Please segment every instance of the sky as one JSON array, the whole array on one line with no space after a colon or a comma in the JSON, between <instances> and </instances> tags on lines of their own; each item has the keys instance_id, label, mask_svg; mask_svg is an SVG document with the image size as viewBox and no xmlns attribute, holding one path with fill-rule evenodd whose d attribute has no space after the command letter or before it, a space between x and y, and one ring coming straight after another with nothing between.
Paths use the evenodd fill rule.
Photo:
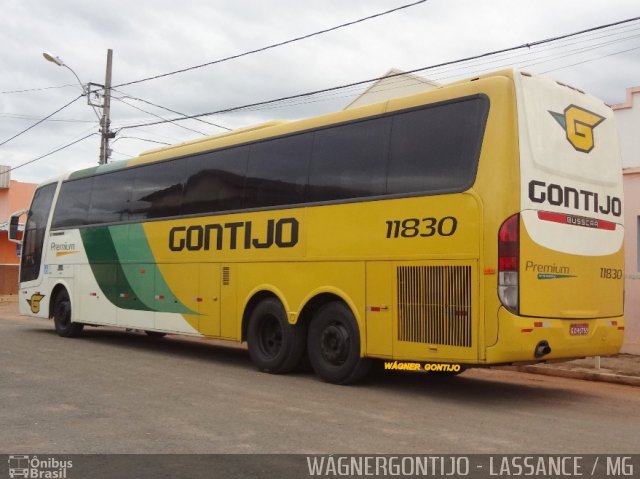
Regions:
<instances>
[{"instance_id":1,"label":"sky","mask_svg":"<svg viewBox=\"0 0 640 479\"><path fill-rule=\"evenodd\" d=\"M275 119L298 119L341 109L369 85L365 84L332 92L178 122L133 127L180 116L160 107L188 115L213 112L380 77L391 68L409 71L542 40L640 16L639 1L551 0L432 0L339 29L235 59L129 85L124 84L212 62L330 28L406 5L417 0L196 0L4 0L0 24L0 164L17 168L10 173L13 180L38 183L65 172L97 165L99 152L98 119L102 109L90 107L72 71L43 59L43 51L59 57L85 83L105 84L107 49L113 49L111 128L115 133L110 161L127 160L146 150L225 132L221 127L233 129ZM597 96L610 104L624 102L626 88L640 85L640 19L622 25L508 53L419 72L420 76L444 83L511 66L546 75ZM36 126L37 122L77 98L75 102Z\"/></svg>"}]
</instances>

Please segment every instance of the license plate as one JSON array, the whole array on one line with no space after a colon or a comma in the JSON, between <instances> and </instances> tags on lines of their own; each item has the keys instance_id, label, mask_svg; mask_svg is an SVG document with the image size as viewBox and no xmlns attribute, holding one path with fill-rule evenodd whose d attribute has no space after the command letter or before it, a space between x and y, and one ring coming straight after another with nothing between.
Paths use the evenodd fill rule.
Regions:
<instances>
[{"instance_id":1,"label":"license plate","mask_svg":"<svg viewBox=\"0 0 640 479\"><path fill-rule=\"evenodd\" d=\"M570 335L573 336L584 336L588 335L589 331L589 325L587 324L571 324L570 327Z\"/></svg>"}]
</instances>

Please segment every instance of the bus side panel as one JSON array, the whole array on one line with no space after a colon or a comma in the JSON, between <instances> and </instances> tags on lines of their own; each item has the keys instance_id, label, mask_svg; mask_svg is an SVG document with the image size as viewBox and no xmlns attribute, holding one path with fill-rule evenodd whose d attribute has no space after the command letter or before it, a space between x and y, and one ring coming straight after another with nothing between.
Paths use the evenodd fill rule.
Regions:
<instances>
[{"instance_id":1,"label":"bus side panel","mask_svg":"<svg viewBox=\"0 0 640 479\"><path fill-rule=\"evenodd\" d=\"M222 264L221 269L220 304L220 335L222 338L241 341L241 331L237 326L242 315L242 310L239 309L237 293L237 283L238 268L236 264Z\"/></svg>"},{"instance_id":2,"label":"bus side panel","mask_svg":"<svg viewBox=\"0 0 640 479\"><path fill-rule=\"evenodd\" d=\"M393 278L392 274L393 266L390 261L378 261L376 262L367 262L366 267L366 315L367 355L376 357L391 358L393 354L394 327L393 322L394 311Z\"/></svg>"},{"instance_id":3,"label":"bus side panel","mask_svg":"<svg viewBox=\"0 0 640 479\"><path fill-rule=\"evenodd\" d=\"M117 285L116 270L115 265L107 264L96 265L92 268L88 263L83 265L78 265L76 305L79 312L79 321L91 324L117 325L117 310L115 305L109 299L109 295L104 293L102 289L108 289L115 290ZM94 275L94 271L101 276L102 281L99 287Z\"/></svg>"}]
</instances>

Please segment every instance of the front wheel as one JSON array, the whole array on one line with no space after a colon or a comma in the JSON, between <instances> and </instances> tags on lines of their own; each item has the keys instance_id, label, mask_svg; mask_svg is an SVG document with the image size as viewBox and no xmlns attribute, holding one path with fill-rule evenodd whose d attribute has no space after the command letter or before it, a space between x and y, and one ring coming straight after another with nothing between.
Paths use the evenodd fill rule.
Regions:
<instances>
[{"instance_id":1,"label":"front wheel","mask_svg":"<svg viewBox=\"0 0 640 479\"><path fill-rule=\"evenodd\" d=\"M80 323L72 322L71 317L71 305L69 296L66 290L63 290L56 296L53 309L53 318L56 332L62 337L78 337L82 332L84 324Z\"/></svg>"},{"instance_id":2,"label":"front wheel","mask_svg":"<svg viewBox=\"0 0 640 479\"><path fill-rule=\"evenodd\" d=\"M310 362L316 374L324 381L337 384L349 384L357 382L364 378L371 368L372 360L360 356L360 336L357 323L351 311L343 302L333 302L323 305L315 314L309 328L307 347Z\"/></svg>"}]
</instances>

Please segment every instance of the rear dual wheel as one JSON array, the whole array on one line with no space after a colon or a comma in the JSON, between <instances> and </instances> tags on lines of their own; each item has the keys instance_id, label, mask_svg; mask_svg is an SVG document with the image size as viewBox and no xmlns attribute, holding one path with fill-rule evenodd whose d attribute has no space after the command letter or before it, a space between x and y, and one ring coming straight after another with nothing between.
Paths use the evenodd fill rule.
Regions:
<instances>
[{"instance_id":1,"label":"rear dual wheel","mask_svg":"<svg viewBox=\"0 0 640 479\"><path fill-rule=\"evenodd\" d=\"M252 360L258 369L264 372L279 374L291 372L301 363L305 351L306 329L302 324L292 325L288 322L287 315L280 301L275 298L267 298L259 303L252 312L249 321L247 335L248 349Z\"/></svg>"},{"instance_id":2,"label":"rear dual wheel","mask_svg":"<svg viewBox=\"0 0 640 479\"><path fill-rule=\"evenodd\" d=\"M249 353L256 367L261 371L279 374L288 373L304 364L305 347L308 354L308 359L316 375L324 381L336 384L351 384L363 379L371 368L372 360L361 357L359 328L351 310L344 303L337 301L328 303L320 307L313 316L308 331L304 323L290 324L283 306L277 298L269 298L260 302L252 312L248 322L247 338Z\"/></svg>"},{"instance_id":3,"label":"rear dual wheel","mask_svg":"<svg viewBox=\"0 0 640 479\"><path fill-rule=\"evenodd\" d=\"M360 337L358 325L352 312L344 303L336 301L324 305L317 310L310 325L307 342L307 349L311 365L317 375L324 381L336 384L351 384L359 381L364 378L371 369L372 360L361 357L360 350Z\"/></svg>"}]
</instances>

